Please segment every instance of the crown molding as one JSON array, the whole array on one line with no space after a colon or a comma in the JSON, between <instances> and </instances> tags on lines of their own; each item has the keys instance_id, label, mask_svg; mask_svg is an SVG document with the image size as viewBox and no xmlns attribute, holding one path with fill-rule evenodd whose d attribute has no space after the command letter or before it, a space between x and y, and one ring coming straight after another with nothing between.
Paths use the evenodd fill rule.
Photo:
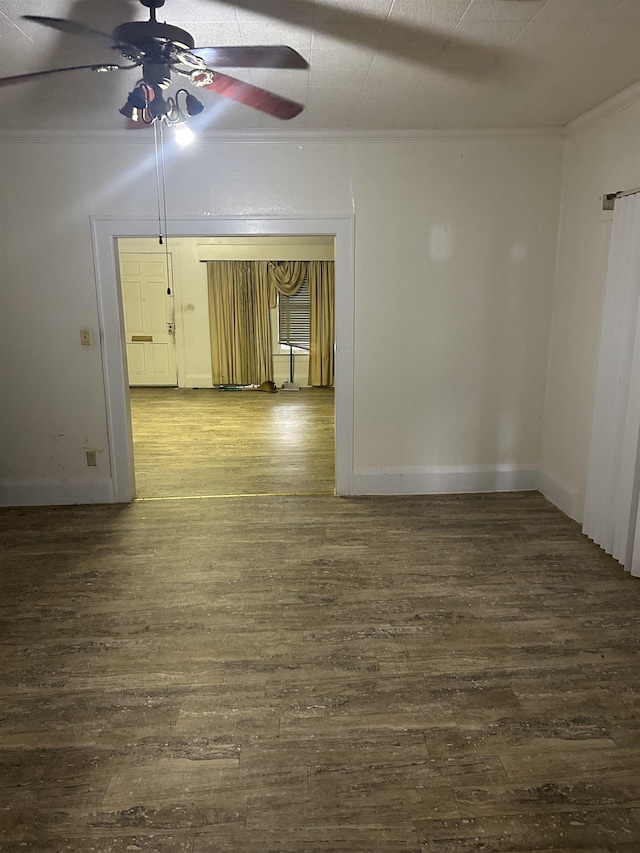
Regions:
<instances>
[{"instance_id":1,"label":"crown molding","mask_svg":"<svg viewBox=\"0 0 640 853\"><path fill-rule=\"evenodd\" d=\"M280 144L355 142L440 142L486 140L531 139L555 139L564 136L563 128L549 127L518 128L413 130L308 130L302 129L287 131L241 130L198 133L195 144L209 144L222 143L241 144L245 143ZM119 130L67 130L26 129L0 131L0 142L15 143L123 143L139 145L153 145L153 135L142 132Z\"/></svg>"},{"instance_id":2,"label":"crown molding","mask_svg":"<svg viewBox=\"0 0 640 853\"><path fill-rule=\"evenodd\" d=\"M640 101L640 80L609 98L597 106L563 126L564 135L570 137L582 132L588 128L618 113Z\"/></svg>"}]
</instances>

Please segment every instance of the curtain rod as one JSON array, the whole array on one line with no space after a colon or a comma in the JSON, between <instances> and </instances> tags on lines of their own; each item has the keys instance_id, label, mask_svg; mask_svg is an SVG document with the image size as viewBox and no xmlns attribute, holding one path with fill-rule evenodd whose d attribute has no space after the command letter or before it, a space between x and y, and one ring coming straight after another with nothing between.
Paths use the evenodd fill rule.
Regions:
<instances>
[{"instance_id":1,"label":"curtain rod","mask_svg":"<svg viewBox=\"0 0 640 853\"><path fill-rule=\"evenodd\" d=\"M625 191L620 191L603 195L602 199L603 201L603 210L613 210L614 208L616 198L620 198L635 194L640 193L640 186L633 189Z\"/></svg>"}]
</instances>

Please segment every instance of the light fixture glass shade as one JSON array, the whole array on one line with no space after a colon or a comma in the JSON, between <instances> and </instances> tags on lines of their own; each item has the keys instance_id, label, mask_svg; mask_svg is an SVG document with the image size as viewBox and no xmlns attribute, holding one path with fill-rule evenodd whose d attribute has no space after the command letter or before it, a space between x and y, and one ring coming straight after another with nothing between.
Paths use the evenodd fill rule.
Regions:
<instances>
[{"instance_id":1,"label":"light fixture glass shade","mask_svg":"<svg viewBox=\"0 0 640 853\"><path fill-rule=\"evenodd\" d=\"M154 119L164 117L169 111L169 105L162 95L160 87L153 85L153 96L149 99L148 108L148 112Z\"/></svg>"},{"instance_id":2,"label":"light fixture glass shade","mask_svg":"<svg viewBox=\"0 0 640 853\"><path fill-rule=\"evenodd\" d=\"M128 100L123 107L119 111L122 115L129 119L133 121L139 121L139 109L133 106Z\"/></svg>"},{"instance_id":3,"label":"light fixture glass shade","mask_svg":"<svg viewBox=\"0 0 640 853\"><path fill-rule=\"evenodd\" d=\"M129 95L127 100L130 105L140 110L144 110L148 102L148 98L147 96L148 92L147 88L140 85L135 88Z\"/></svg>"},{"instance_id":4,"label":"light fixture glass shade","mask_svg":"<svg viewBox=\"0 0 640 853\"><path fill-rule=\"evenodd\" d=\"M204 106L197 97L190 93L187 92L185 102L186 110L189 116L194 116L199 114L204 110Z\"/></svg>"}]
</instances>

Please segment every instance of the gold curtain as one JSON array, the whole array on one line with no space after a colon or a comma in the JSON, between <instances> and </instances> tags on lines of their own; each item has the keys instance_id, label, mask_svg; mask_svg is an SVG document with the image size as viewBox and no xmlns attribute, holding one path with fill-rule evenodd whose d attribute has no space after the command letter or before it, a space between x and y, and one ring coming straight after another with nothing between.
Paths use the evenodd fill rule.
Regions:
<instances>
[{"instance_id":1,"label":"gold curtain","mask_svg":"<svg viewBox=\"0 0 640 853\"><path fill-rule=\"evenodd\" d=\"M254 346L256 365L256 379L251 382L255 384L260 384L265 381L273 381L272 341L270 311L269 286L267 271L263 263L258 261L252 261L247 263L254 286L255 301Z\"/></svg>"},{"instance_id":2,"label":"gold curtain","mask_svg":"<svg viewBox=\"0 0 640 853\"><path fill-rule=\"evenodd\" d=\"M333 261L309 261L308 266L308 283L310 294L310 341L309 364L309 384L313 386L332 386L334 382L334 345L335 323L335 265Z\"/></svg>"},{"instance_id":3,"label":"gold curtain","mask_svg":"<svg viewBox=\"0 0 640 853\"><path fill-rule=\"evenodd\" d=\"M266 272L257 262L217 261L207 261L213 384L258 385L273 378L271 351L271 332L269 312L269 286Z\"/></svg>"}]
</instances>

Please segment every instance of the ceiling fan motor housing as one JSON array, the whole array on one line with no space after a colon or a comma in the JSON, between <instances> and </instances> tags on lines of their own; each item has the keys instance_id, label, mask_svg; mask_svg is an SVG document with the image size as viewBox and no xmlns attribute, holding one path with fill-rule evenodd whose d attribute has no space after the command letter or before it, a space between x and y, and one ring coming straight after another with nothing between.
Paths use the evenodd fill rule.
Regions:
<instances>
[{"instance_id":1,"label":"ceiling fan motor housing","mask_svg":"<svg viewBox=\"0 0 640 853\"><path fill-rule=\"evenodd\" d=\"M175 45L178 49L191 50L196 46L193 38L187 31L175 26L155 21L137 21L123 24L116 27L113 32L113 37L116 41L136 47L145 52L156 50L161 51L165 45Z\"/></svg>"},{"instance_id":2,"label":"ceiling fan motor housing","mask_svg":"<svg viewBox=\"0 0 640 853\"><path fill-rule=\"evenodd\" d=\"M143 78L145 82L166 88L171 84L170 67L181 51L190 51L195 45L193 37L181 28L151 20L152 21L124 23L113 30L113 38L124 45L130 45L138 49L143 57Z\"/></svg>"}]
</instances>

